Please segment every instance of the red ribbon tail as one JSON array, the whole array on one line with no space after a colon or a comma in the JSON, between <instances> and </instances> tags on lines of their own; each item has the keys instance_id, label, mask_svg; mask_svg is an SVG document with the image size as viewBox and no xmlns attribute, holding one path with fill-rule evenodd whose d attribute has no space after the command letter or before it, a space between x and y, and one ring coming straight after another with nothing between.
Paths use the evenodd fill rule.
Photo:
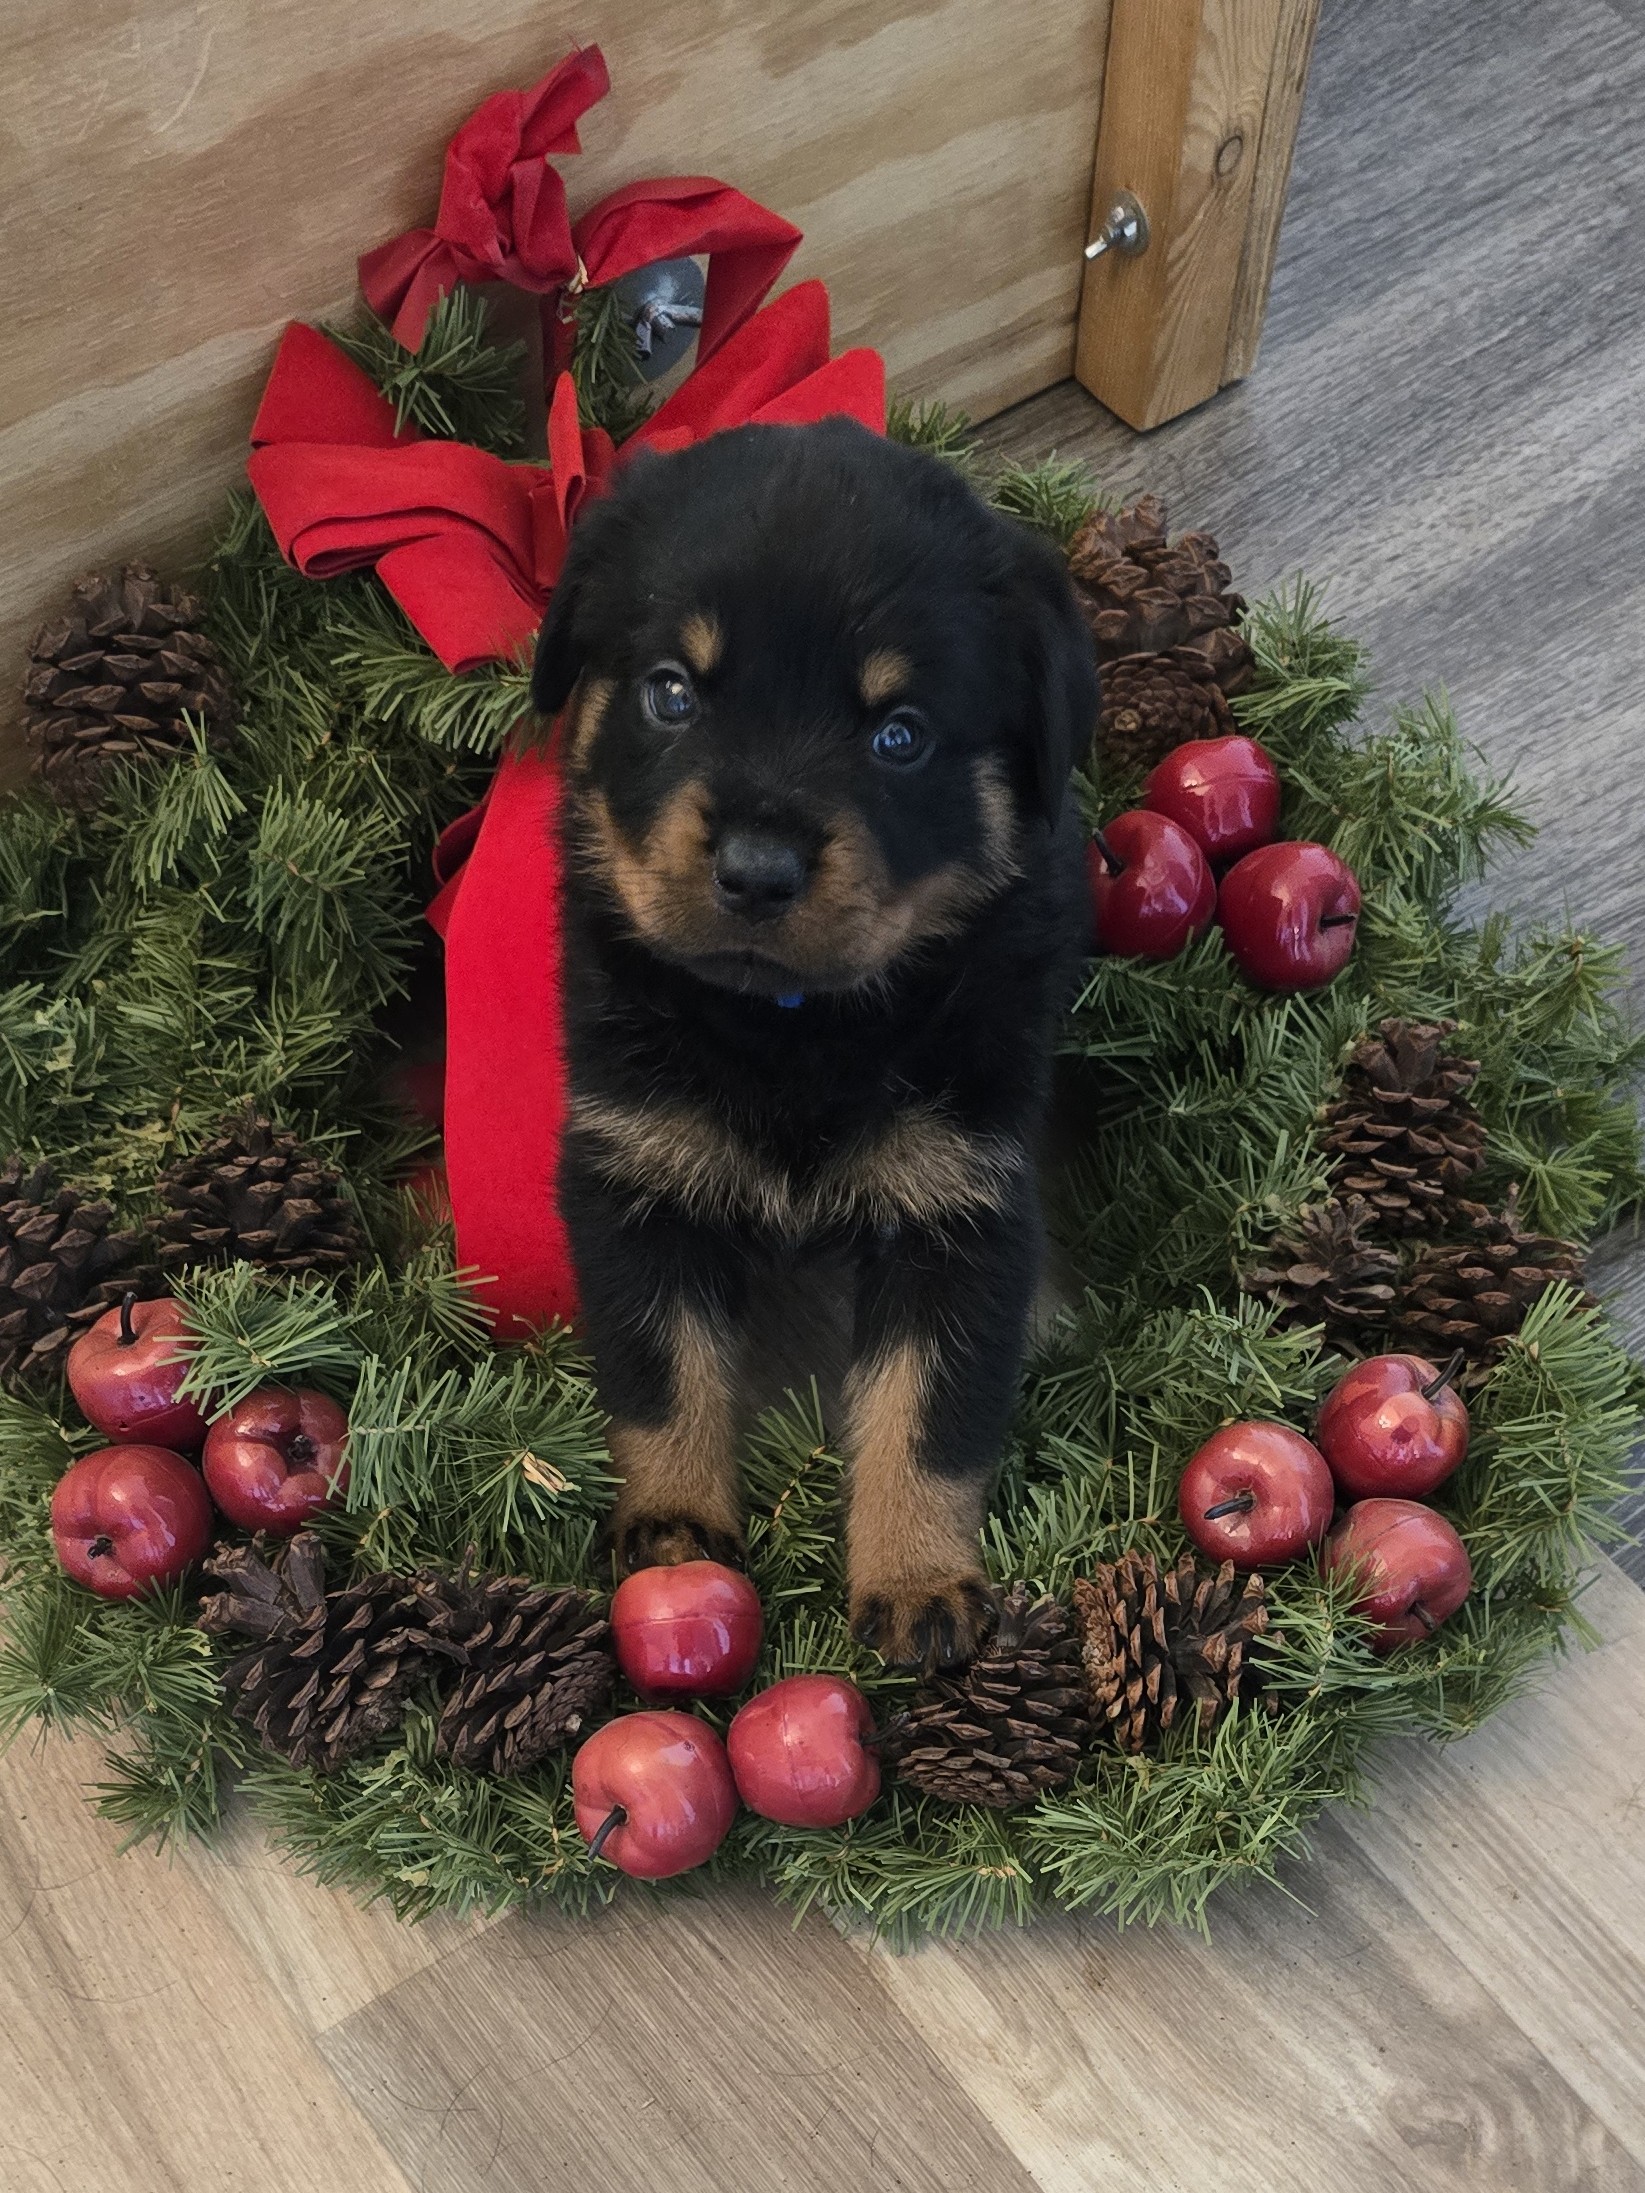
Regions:
<instances>
[{"instance_id":1,"label":"red ribbon tail","mask_svg":"<svg viewBox=\"0 0 1645 2193\"><path fill-rule=\"evenodd\" d=\"M447 972L446 1162L461 1265L479 1275L475 1291L496 1314L498 1338L520 1338L576 1314L577 1294L569 1237L559 1210L558 1169L569 1104L563 1009L561 854L558 836L561 787L557 758L529 745L508 753L500 765L460 881L444 907Z\"/></svg>"}]
</instances>

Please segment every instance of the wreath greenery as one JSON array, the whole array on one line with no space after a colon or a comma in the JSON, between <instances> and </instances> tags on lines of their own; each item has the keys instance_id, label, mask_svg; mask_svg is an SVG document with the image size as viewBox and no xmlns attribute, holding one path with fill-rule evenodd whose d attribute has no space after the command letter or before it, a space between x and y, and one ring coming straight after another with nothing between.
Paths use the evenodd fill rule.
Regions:
<instances>
[{"instance_id":1,"label":"wreath greenery","mask_svg":"<svg viewBox=\"0 0 1645 2193\"><path fill-rule=\"evenodd\" d=\"M109 1198L127 1227L154 1217L156 1175L250 1097L339 1165L373 1245L368 1262L338 1279L277 1280L241 1262L178 1282L201 1340L192 1383L227 1402L282 1376L329 1388L351 1413L351 1490L320 1527L339 1573L482 1560L548 1582L606 1583L596 1545L610 1486L588 1372L569 1335L495 1352L441 1229L400 1184L426 1136L384 1097L385 1013L408 985L433 834L476 797L527 696L523 666L448 676L369 575L311 584L282 563L254 505L233 507L206 576L209 624L240 701L236 737L118 777L89 816L25 789L0 810L0 1143ZM1483 1188L1550 1232L1591 1238L1645 1187L1629 1083L1642 1053L1616 1008L1617 955L1585 935L1469 925L1456 906L1497 845L1529 834L1504 787L1482 781L1442 697L1365 728L1366 660L1301 583L1247 614L1257 678L1234 709L1283 769L1287 834L1331 843L1361 877L1367 907L1350 969L1321 994L1272 997L1238 977L1215 930L1172 963L1095 960L1065 1033L1088 1130L1052 1213L1079 1296L1032 1361L985 1548L991 1573L1065 1595L1075 1576L1133 1546L1176 1558L1175 1477L1218 1422L1254 1412L1303 1423L1341 1363L1239 1284L1276 1230L1326 1187L1316 1127L1354 1041L1388 1014L1459 1021L1489 1134ZM1440 1498L1469 1545L1478 1584L1466 1607L1427 1644L1376 1659L1342 1594L1302 1562L1271 1579L1273 1711L1235 1710L1207 1738L1184 1726L1142 1757L1098 1746L1070 1786L1017 1813L941 1804L898 1787L846 1829L804 1832L744 1815L713 1867L760 1877L785 1900L905 1937L1025 1918L1048 1903L1197 1922L1224 1883L1276 1871L1324 1804L1358 1796L1374 1740L1402 1729L1446 1739L1471 1731L1573 1634L1584 1547L1607 1532L1642 1389L1600 1312L1560 1285L1542 1294L1474 1397L1471 1457ZM186 1592L112 1605L68 1582L52 1558L47 1499L67 1463L97 1444L56 1388L0 1397L0 1532L6 1606L0 1717L9 1730L93 1728L109 1747L96 1803L136 1841L210 1832L235 1784L300 1867L416 1916L544 1899L576 1912L607 1902L619 1883L576 1833L565 1758L506 1781L437 1758L432 1710L414 1703L401 1732L327 1777L270 1759L224 1705L221 1645L201 1633ZM769 1614L762 1676L837 1669L889 1705L907 1688L851 1643L841 1613L835 1525L841 1471L813 1388L761 1419L747 1446L751 1567ZM518 356L489 339L482 306L459 290L415 357L373 322L347 339L388 395L429 430L521 453ZM997 503L1066 542L1098 500L1081 469L1056 462L982 481ZM579 391L589 416L630 426L639 410L594 293L580 303ZM892 430L978 472L964 420L940 407L898 408ZM1082 781L1093 820L1126 804L1134 784Z\"/></svg>"}]
</instances>

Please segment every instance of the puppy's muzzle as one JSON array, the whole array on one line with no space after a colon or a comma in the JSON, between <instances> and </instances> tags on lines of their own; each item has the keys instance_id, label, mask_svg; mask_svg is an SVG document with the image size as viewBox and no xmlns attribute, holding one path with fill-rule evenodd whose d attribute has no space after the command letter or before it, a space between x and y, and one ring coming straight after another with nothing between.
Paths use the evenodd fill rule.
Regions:
<instances>
[{"instance_id":1,"label":"puppy's muzzle","mask_svg":"<svg viewBox=\"0 0 1645 2193\"><path fill-rule=\"evenodd\" d=\"M723 910L755 923L772 921L786 914L806 892L811 872L805 856L792 843L768 831L752 828L734 828L723 834L715 848L713 870L716 901Z\"/></svg>"}]
</instances>

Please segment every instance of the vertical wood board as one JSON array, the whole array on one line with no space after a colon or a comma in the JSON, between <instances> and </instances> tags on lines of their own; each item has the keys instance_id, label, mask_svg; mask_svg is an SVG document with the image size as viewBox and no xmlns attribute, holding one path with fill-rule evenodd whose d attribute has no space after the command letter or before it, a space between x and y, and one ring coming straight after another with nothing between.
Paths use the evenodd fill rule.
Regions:
<instances>
[{"instance_id":1,"label":"vertical wood board","mask_svg":"<svg viewBox=\"0 0 1645 2193\"><path fill-rule=\"evenodd\" d=\"M1111 250L1089 266L1082 300L1075 372L1085 386L1132 427L1148 429L1203 402L1254 358L1277 241L1318 0L1116 0L1104 83L1089 227L1094 236L1118 190L1129 190L1143 202L1151 233L1146 250L1133 257Z\"/></svg>"}]
</instances>

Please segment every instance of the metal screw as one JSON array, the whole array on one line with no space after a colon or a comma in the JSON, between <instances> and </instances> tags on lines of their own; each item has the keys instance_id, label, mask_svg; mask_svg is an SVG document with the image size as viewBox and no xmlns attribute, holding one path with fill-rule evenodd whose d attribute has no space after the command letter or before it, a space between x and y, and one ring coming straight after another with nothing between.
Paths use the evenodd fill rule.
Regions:
<instances>
[{"instance_id":1,"label":"metal screw","mask_svg":"<svg viewBox=\"0 0 1645 2193\"><path fill-rule=\"evenodd\" d=\"M1120 190L1115 193L1098 234L1084 249L1084 256L1089 262L1112 250L1134 257L1146 250L1149 240L1149 223L1144 207L1134 194L1127 190Z\"/></svg>"}]
</instances>

